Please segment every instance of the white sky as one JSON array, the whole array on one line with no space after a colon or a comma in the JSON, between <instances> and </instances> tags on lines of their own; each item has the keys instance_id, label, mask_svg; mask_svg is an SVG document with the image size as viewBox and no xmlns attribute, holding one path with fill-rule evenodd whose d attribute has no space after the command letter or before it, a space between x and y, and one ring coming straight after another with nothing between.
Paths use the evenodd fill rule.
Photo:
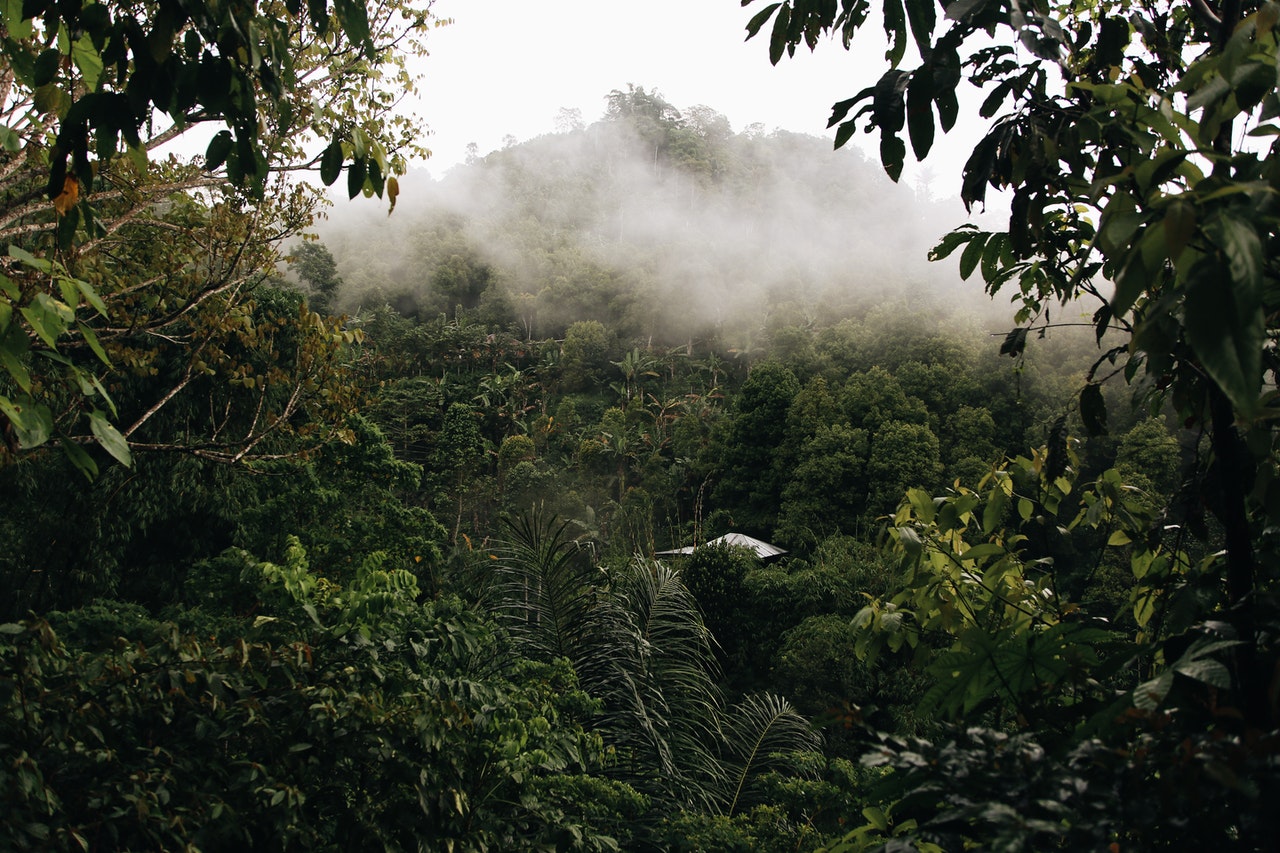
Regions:
<instances>
[{"instance_id":1,"label":"white sky","mask_svg":"<svg viewBox=\"0 0 1280 853\"><path fill-rule=\"evenodd\" d=\"M745 23L766 4L761 0L743 9L737 0L650 0L640 3L611 0L435 0L434 13L455 23L432 32L419 109L431 129L429 172L438 176L464 158L467 144L475 141L482 155L501 147L508 133L521 141L552 131L559 108L578 108L587 124L602 117L608 92L631 84L658 91L678 109L704 104L727 116L736 132L757 121L766 126L830 137L825 125L832 105L871 84L885 70L882 47L875 47L862 63L837 42L824 43L811 55L806 48L772 67L768 60L767 31L745 43ZM858 134L857 144L875 140Z\"/></svg>"}]
</instances>

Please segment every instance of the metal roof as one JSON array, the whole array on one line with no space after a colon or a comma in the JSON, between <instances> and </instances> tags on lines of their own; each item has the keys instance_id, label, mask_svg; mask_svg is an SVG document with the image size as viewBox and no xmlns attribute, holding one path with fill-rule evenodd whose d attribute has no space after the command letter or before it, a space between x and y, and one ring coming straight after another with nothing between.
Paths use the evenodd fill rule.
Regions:
<instances>
[{"instance_id":1,"label":"metal roof","mask_svg":"<svg viewBox=\"0 0 1280 853\"><path fill-rule=\"evenodd\" d=\"M729 533L706 542L702 547L711 546L733 546L750 548L761 560L779 556L788 553L785 549L740 533ZM682 548L659 552L654 556L688 555L693 553L695 545Z\"/></svg>"}]
</instances>

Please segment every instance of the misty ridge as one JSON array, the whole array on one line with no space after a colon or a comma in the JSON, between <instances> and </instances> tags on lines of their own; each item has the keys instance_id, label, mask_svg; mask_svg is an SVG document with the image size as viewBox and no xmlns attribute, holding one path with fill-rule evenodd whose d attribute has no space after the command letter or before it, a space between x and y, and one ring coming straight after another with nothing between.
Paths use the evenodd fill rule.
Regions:
<instances>
[{"instance_id":1,"label":"misty ridge","mask_svg":"<svg viewBox=\"0 0 1280 853\"><path fill-rule=\"evenodd\" d=\"M657 93L633 86L608 94L605 115L588 125L567 109L556 121L560 130L468 160L437 180L423 169L406 175L394 215L375 205L338 202L314 231L333 254L345 284L335 307L352 314L388 305L409 316L454 315L459 307L489 320L517 318L527 337L558 337L571 322L598 319L625 335L671 345L713 337L728 347L751 348L771 326L819 326L890 303L922 312L1009 317L1008 305L992 306L978 285L960 281L954 263L929 263L928 252L946 232L965 220L959 200L931 201L929 189L894 183L853 145L834 151L829 139L754 126L734 133L727 118L705 105L678 111Z\"/></svg>"}]
</instances>

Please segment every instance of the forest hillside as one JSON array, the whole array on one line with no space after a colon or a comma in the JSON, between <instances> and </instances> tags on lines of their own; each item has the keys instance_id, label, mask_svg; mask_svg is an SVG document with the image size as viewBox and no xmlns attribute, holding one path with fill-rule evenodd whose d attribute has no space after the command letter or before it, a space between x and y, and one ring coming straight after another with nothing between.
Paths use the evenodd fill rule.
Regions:
<instances>
[{"instance_id":1,"label":"forest hillside","mask_svg":"<svg viewBox=\"0 0 1280 853\"><path fill-rule=\"evenodd\" d=\"M8 850L287 850L845 851L1270 849L1277 829L1277 667L1274 280L1280 158L1230 146L1237 112L1274 132L1276 4L1262 4L1220 38L1183 8L1157 4L1167 28L1106 8L1061 6L1058 19L1003 4L909 2L885 20L895 44L882 82L834 108L836 142L755 127L736 130L710 106L677 107L641 85L605 93L602 117L481 155L435 179L408 169L423 136L385 90L409 86L433 17L405 2L251 5L3 4L4 123L0 128L0 589L0 848ZM893 182L908 148L922 158L955 117L962 51L996 118L964 171L960 206ZM751 12L774 62L820 33L862 26L848 6L792 0ZM213 131L202 157L167 157L165 146L201 124ZM880 135L879 164L843 147L860 121ZM1019 46L965 46L974 34L1010 30ZM1008 216L979 217L988 189L1008 194ZM1074 86L1053 90L1046 63L1077 75Z\"/></svg>"}]
</instances>

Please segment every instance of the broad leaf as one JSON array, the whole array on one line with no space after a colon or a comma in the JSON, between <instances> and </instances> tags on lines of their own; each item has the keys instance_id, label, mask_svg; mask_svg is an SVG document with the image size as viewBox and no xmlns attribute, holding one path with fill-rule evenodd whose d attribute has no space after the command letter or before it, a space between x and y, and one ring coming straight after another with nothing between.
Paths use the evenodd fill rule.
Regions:
<instances>
[{"instance_id":1,"label":"broad leaf","mask_svg":"<svg viewBox=\"0 0 1280 853\"><path fill-rule=\"evenodd\" d=\"M107 419L106 415L100 411L95 409L89 415L92 432L102 447L119 462L127 467L131 466L132 458L128 443L124 436Z\"/></svg>"}]
</instances>

